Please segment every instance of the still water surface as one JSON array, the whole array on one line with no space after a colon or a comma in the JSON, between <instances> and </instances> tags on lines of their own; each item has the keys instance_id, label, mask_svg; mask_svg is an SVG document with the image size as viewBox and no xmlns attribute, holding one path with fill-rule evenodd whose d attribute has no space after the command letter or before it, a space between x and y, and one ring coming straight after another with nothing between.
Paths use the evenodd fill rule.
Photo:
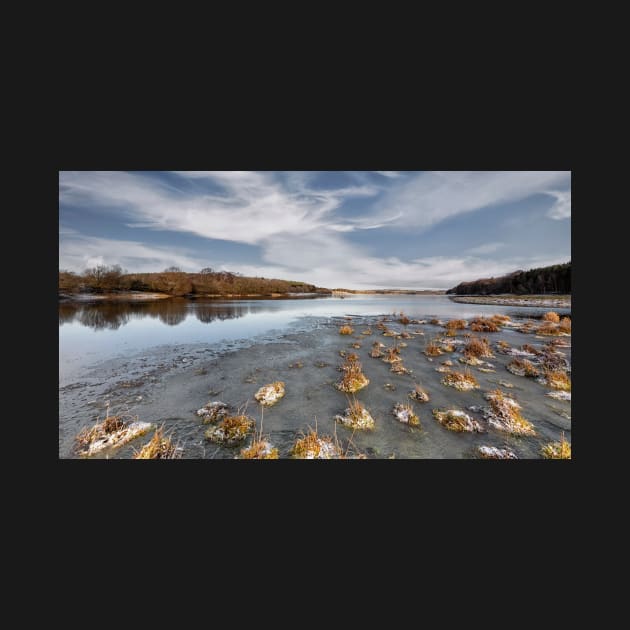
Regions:
<instances>
[{"instance_id":1,"label":"still water surface","mask_svg":"<svg viewBox=\"0 0 630 630\"><path fill-rule=\"evenodd\" d=\"M159 346L198 343L222 345L230 341L248 339L265 334L280 334L306 316L318 318L338 317L350 314L375 315L403 311L411 317L426 318L467 318L479 315L522 312L532 316L547 310L534 308L520 309L514 307L455 303L445 296L402 296L358 295L343 299L330 297L287 299L201 300L170 299L144 303L101 303L79 304L62 303L59 307L59 385L67 383L85 366L98 361L143 351ZM568 309L554 309L561 313Z\"/></svg>"}]
</instances>

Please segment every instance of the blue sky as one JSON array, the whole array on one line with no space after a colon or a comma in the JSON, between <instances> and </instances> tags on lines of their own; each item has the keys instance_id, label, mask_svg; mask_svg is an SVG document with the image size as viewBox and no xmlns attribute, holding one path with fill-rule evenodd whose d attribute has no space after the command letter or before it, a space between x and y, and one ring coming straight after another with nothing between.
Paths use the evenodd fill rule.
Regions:
<instances>
[{"instance_id":1,"label":"blue sky","mask_svg":"<svg viewBox=\"0 0 630 630\"><path fill-rule=\"evenodd\" d=\"M65 171L59 173L59 268L78 272L97 264L119 264L130 272L160 271L173 264L190 273L207 266L257 276L299 280L331 288L450 288L458 282L567 261L571 259L571 177L569 171L258 171Z\"/></svg>"}]
</instances>

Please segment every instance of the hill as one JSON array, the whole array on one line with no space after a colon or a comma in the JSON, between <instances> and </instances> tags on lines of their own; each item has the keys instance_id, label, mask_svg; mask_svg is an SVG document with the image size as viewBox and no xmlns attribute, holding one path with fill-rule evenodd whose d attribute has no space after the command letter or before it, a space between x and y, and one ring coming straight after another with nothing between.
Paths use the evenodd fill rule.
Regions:
<instances>
[{"instance_id":1,"label":"hill","mask_svg":"<svg viewBox=\"0 0 630 630\"><path fill-rule=\"evenodd\" d=\"M521 295L526 294L571 294L571 262L568 263L533 269L526 271L519 270L501 277L481 279L462 283L446 291L447 294L468 295L513 294Z\"/></svg>"},{"instance_id":2,"label":"hill","mask_svg":"<svg viewBox=\"0 0 630 630\"><path fill-rule=\"evenodd\" d=\"M114 293L135 291L191 297L200 296L278 296L294 293L320 293L331 294L330 290L302 282L258 277L248 277L227 271L204 270L199 273L186 273L176 269L172 269L157 273L124 273L119 266L110 267L102 266L87 270L82 274L65 271L59 271L59 294L93 294Z\"/></svg>"}]
</instances>

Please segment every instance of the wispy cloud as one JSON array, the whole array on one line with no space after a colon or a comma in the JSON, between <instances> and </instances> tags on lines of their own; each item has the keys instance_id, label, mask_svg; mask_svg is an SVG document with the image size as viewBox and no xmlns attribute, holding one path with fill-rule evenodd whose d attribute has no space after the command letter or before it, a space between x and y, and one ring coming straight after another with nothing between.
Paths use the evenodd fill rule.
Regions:
<instances>
[{"instance_id":1,"label":"wispy cloud","mask_svg":"<svg viewBox=\"0 0 630 630\"><path fill-rule=\"evenodd\" d=\"M427 228L460 214L482 209L501 203L518 201L533 195L545 193L551 189L569 184L570 172L543 171L457 172L453 171L439 172L422 172L405 181L385 194L376 204L375 209L381 212L398 212L402 214L398 222L410 227Z\"/></svg>"},{"instance_id":2,"label":"wispy cloud","mask_svg":"<svg viewBox=\"0 0 630 630\"><path fill-rule=\"evenodd\" d=\"M505 247L505 243L501 242L489 242L491 243L486 243L479 246L467 249L466 251L468 254L479 255L488 254L493 253Z\"/></svg>"},{"instance_id":3,"label":"wispy cloud","mask_svg":"<svg viewBox=\"0 0 630 630\"><path fill-rule=\"evenodd\" d=\"M151 272L160 271L170 266L175 265L187 271L197 271L205 265L205 261L191 255L185 250L177 248L149 246L137 241L123 240L94 237L80 234L73 230L66 230L61 231L59 261L59 268L80 272L88 268L98 265L110 265L119 264L124 268L137 272Z\"/></svg>"},{"instance_id":4,"label":"wispy cloud","mask_svg":"<svg viewBox=\"0 0 630 630\"><path fill-rule=\"evenodd\" d=\"M389 178L397 178L402 176L401 172L397 171L372 171L375 173L383 176Z\"/></svg>"},{"instance_id":5,"label":"wispy cloud","mask_svg":"<svg viewBox=\"0 0 630 630\"><path fill-rule=\"evenodd\" d=\"M556 199L556 201L550 209L547 214L550 218L557 220L567 219L571 217L571 190L565 191L549 191L548 194Z\"/></svg>"}]
</instances>

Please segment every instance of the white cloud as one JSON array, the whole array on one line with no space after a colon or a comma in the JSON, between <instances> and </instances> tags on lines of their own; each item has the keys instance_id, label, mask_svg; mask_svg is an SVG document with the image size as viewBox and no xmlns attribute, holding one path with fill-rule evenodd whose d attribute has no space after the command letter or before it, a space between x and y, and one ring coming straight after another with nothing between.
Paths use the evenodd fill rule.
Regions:
<instances>
[{"instance_id":1,"label":"white cloud","mask_svg":"<svg viewBox=\"0 0 630 630\"><path fill-rule=\"evenodd\" d=\"M492 172L437 171L420 173L386 192L374 207L377 212L401 212L399 223L409 227L426 228L460 214L477 210L496 204L517 201L533 195L547 192L550 188L567 185L570 179L570 172L542 171L502 171Z\"/></svg>"},{"instance_id":2,"label":"white cloud","mask_svg":"<svg viewBox=\"0 0 630 630\"><path fill-rule=\"evenodd\" d=\"M390 178L396 178L401 177L402 173L398 171L373 171L374 173Z\"/></svg>"},{"instance_id":3,"label":"white cloud","mask_svg":"<svg viewBox=\"0 0 630 630\"><path fill-rule=\"evenodd\" d=\"M571 190L565 191L548 191L548 194L556 199L555 202L548 212L547 216L556 220L571 218Z\"/></svg>"},{"instance_id":4,"label":"white cloud","mask_svg":"<svg viewBox=\"0 0 630 630\"><path fill-rule=\"evenodd\" d=\"M491 242L475 247L466 250L466 253L475 255L476 254L488 254L493 253L506 246L504 242Z\"/></svg>"},{"instance_id":5,"label":"white cloud","mask_svg":"<svg viewBox=\"0 0 630 630\"><path fill-rule=\"evenodd\" d=\"M68 203L94 203L119 206L130 218L129 226L194 233L203 237L255 244L277 234L306 234L326 226L328 222L344 225L329 215L347 198L373 196L380 190L373 186L352 186L331 190L312 190L303 186L299 188L297 179L293 183L297 188L293 192L287 189L269 173L233 171L191 171L176 173L189 179L207 178L219 186L223 192L213 194L173 195L169 188L140 175L118 172L104 172L60 173L61 200ZM363 219L346 222L349 229L360 229Z\"/></svg>"},{"instance_id":6,"label":"white cloud","mask_svg":"<svg viewBox=\"0 0 630 630\"><path fill-rule=\"evenodd\" d=\"M79 272L97 265L112 265L119 264L124 268L134 272L152 272L159 271L174 265L185 271L194 272L206 266L207 262L191 256L184 250L151 246L135 241L120 240L87 236L75 232L71 233L64 231L60 239L59 268Z\"/></svg>"}]
</instances>

